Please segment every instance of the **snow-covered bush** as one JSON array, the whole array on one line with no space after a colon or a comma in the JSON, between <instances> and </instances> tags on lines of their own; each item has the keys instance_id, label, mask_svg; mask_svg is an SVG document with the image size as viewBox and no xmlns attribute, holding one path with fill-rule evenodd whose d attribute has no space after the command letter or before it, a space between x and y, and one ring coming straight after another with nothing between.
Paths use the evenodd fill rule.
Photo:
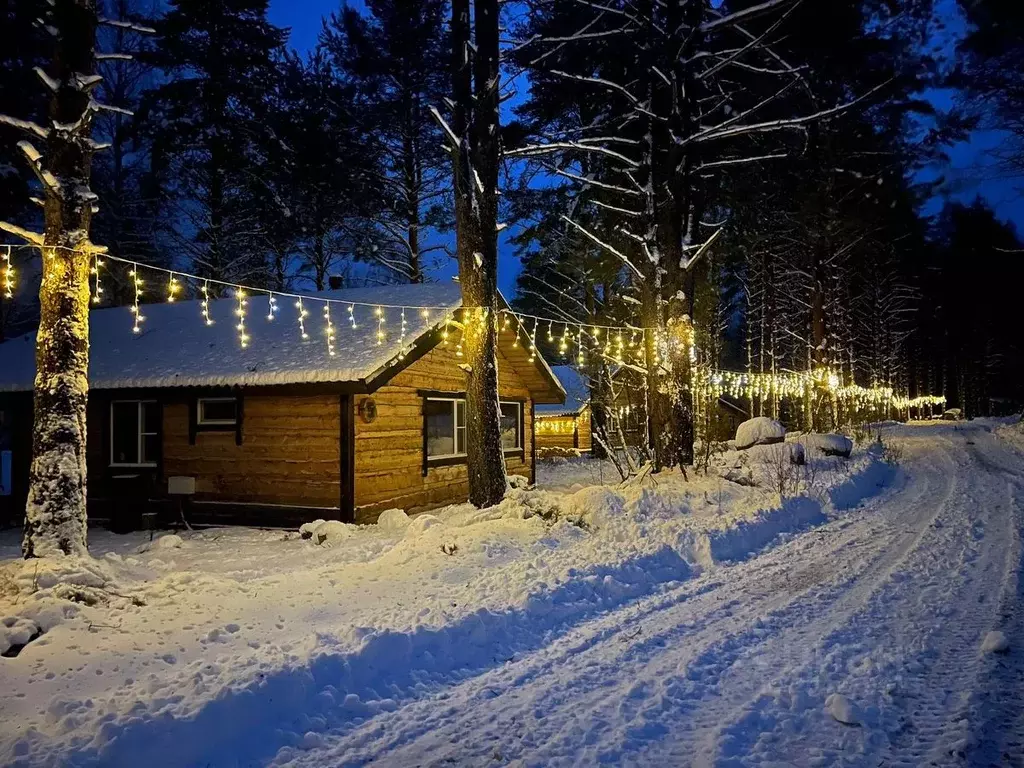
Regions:
<instances>
[{"instance_id":1,"label":"snow-covered bush","mask_svg":"<svg viewBox=\"0 0 1024 768\"><path fill-rule=\"evenodd\" d=\"M785 435L785 429L779 422L767 417L760 416L747 420L738 426L735 439L735 447L739 450L747 449L755 445L765 445L783 442Z\"/></svg>"}]
</instances>

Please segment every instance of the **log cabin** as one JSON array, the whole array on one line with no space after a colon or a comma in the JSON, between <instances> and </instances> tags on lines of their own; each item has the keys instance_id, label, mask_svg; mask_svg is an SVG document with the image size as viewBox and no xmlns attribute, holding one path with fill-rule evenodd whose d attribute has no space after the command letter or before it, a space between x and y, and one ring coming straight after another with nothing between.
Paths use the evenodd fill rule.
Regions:
<instances>
[{"instance_id":1,"label":"log cabin","mask_svg":"<svg viewBox=\"0 0 1024 768\"><path fill-rule=\"evenodd\" d=\"M536 438L538 455L543 458L549 455L559 455L569 451L589 453L592 447L590 392L588 382L575 366L563 365L552 368L566 391L564 404L541 404L536 407Z\"/></svg>"},{"instance_id":2,"label":"log cabin","mask_svg":"<svg viewBox=\"0 0 1024 768\"><path fill-rule=\"evenodd\" d=\"M242 307L236 298L141 305L138 333L130 306L92 310L90 318L90 392L87 417L88 502L90 518L114 520L121 529L139 525L143 512L203 523L238 522L254 525L290 525L321 518L368 524L389 507L418 512L467 499L465 373L460 366L461 288L451 283L340 290L316 295L332 301L330 319L322 301L249 296ZM535 480L535 407L563 402L566 394L547 362L516 344L514 329L499 331L498 367L502 441L508 472ZM30 464L35 333L0 343L0 440L6 447L8 481L0 499L11 522L23 514Z\"/></svg>"}]
</instances>

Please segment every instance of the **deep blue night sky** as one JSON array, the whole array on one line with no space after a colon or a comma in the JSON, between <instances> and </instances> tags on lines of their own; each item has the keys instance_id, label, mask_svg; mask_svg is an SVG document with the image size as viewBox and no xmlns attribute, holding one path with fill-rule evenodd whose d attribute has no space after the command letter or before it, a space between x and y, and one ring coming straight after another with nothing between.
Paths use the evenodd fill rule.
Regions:
<instances>
[{"instance_id":1,"label":"deep blue night sky","mask_svg":"<svg viewBox=\"0 0 1024 768\"><path fill-rule=\"evenodd\" d=\"M946 178L945 194L952 198L969 202L977 195L982 195L1001 218L1015 223L1020 233L1024 234L1024 180L1009 181L985 178L985 150L1002 140L997 132L987 131L976 134L970 141L961 143L950 149L950 163L945 167L930 170L921 174L922 180L940 174ZM290 46L304 52L315 45L323 17L340 7L340 0L271 0L269 15L274 24L291 28ZM502 259L500 285L507 295L512 290L519 267L517 260L510 255ZM955 94L948 92L938 92L927 95L939 110L948 110L953 104ZM932 215L942 207L943 197L936 197L925 206L924 213ZM962 23L950 13L947 22L947 34L962 27ZM354 7L363 7L363 0L349 0ZM947 0L942 4L951 10L954 6L952 0ZM936 47L951 50L951 46L940 43Z\"/></svg>"}]
</instances>

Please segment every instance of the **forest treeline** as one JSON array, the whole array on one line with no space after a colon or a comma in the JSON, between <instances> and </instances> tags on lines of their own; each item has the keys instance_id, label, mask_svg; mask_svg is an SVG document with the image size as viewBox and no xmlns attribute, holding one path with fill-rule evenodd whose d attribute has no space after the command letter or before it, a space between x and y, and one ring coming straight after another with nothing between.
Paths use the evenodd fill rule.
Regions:
<instances>
[{"instance_id":1,"label":"forest treeline","mask_svg":"<svg viewBox=\"0 0 1024 768\"><path fill-rule=\"evenodd\" d=\"M1022 237L983 201L947 202L931 218L921 214L950 181L924 173L975 128L998 128L1005 136L988 171L1020 187L1024 133L1024 11L1012 0L959 3L969 32L955 43L955 68L937 62L931 41L943 34L931 0L842 0L826 3L727 2L719 11L697 3L529 1L504 7L501 212L505 250L522 261L515 307L572 326L669 327L671 318L689 316L700 362L718 368L767 374L828 368L850 384L886 386L907 394L945 394L950 404L977 415L1018 408L1024 397L1017 291L1024 280ZM96 118L96 140L111 146L94 157L91 183L98 200L90 237L118 256L259 287L322 290L335 285L429 280L452 268L452 168L442 125L430 110L444 107L450 84L450 10L444 0L368 0L361 11L343 6L326 18L316 47L304 53L287 49L287 31L268 22L266 0L103 0L102 16L131 23L102 26L103 48L132 55L99 60L98 100L113 107ZM29 1L7 0L0 15L0 112L33 119L47 110L34 68L51 60L52 42ZM0 124L0 208L5 219L33 228L41 213L30 201L34 180L15 148L20 134ZM24 330L36 311L29 290L0 305L0 335ZM921 93L940 84L955 87L962 99L951 115L938 115ZM578 350L547 341L544 328L536 343L556 362L576 362ZM114 271L106 284L109 301L129 301L130 281ZM591 354L585 365L615 364L614 355ZM762 398L760 412L777 413L780 404ZM690 376L683 359L673 369Z\"/></svg>"}]
</instances>

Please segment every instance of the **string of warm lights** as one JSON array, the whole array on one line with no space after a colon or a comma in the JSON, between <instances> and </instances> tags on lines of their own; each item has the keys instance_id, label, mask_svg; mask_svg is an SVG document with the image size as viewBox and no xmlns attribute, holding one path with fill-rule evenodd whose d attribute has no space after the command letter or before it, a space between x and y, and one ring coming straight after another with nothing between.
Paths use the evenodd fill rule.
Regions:
<instances>
[{"instance_id":1,"label":"string of warm lights","mask_svg":"<svg viewBox=\"0 0 1024 768\"><path fill-rule=\"evenodd\" d=\"M321 302L328 355L335 355L336 328L331 311L331 304L345 305L351 328L358 329L357 308L368 310L376 320L376 345L385 344L388 309L400 312L399 344L402 358L409 328L407 312L419 312L428 323L436 315L443 343L448 345L451 324L456 321L450 307L369 303L258 288L133 261L107 254L101 259L97 248L87 251L93 259L92 303L101 304L104 294L100 272L108 261L126 264L133 292L132 311L134 333L139 333L146 318L141 309L145 285L140 272L147 269L166 276L166 300L173 303L183 295L185 282L198 286L202 320L206 326L215 324L211 312L211 285L230 289L234 294L239 345L245 349L251 340L246 323L249 295L267 295L268 307L267 321L274 321L279 310L278 297L294 298L301 339L308 340L306 302ZM645 358L647 333L652 335L657 363L663 363L673 350L687 354L692 363L699 361L691 324L682 322L671 334L664 330L625 325L585 324L502 309L493 314L495 329L506 330L515 321L514 346L519 346L522 337L531 362L537 359L537 330L545 325L548 343L557 345L559 354L565 358L574 345L577 366L585 366L589 353L620 365ZM860 406L879 406L888 404L901 410L946 404L943 397L929 395L910 399L895 394L891 387L864 387L843 383L838 373L825 367L811 372L788 372L766 373L715 370L703 365L694 365L694 387L708 394L752 398L798 398L817 388L831 392L838 400ZM2 259L2 286L5 298L14 298L15 272L12 265L14 248L40 248L36 245L6 246ZM487 323L492 317L487 308L463 308L461 327L470 322ZM463 357L462 334L457 335L456 356Z\"/></svg>"}]
</instances>

